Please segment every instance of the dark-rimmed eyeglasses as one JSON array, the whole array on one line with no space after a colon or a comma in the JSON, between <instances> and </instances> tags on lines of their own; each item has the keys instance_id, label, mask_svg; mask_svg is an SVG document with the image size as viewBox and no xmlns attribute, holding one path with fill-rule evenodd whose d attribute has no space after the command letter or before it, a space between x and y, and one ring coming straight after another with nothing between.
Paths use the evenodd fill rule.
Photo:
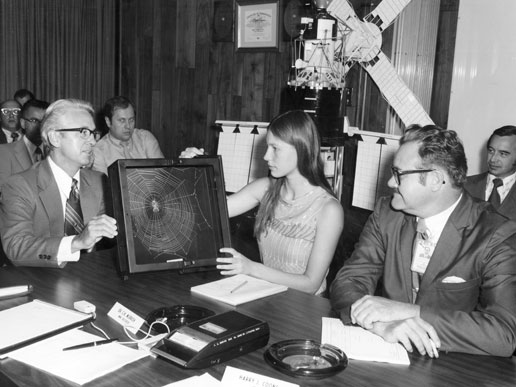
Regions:
<instances>
[{"instance_id":1,"label":"dark-rimmed eyeglasses","mask_svg":"<svg viewBox=\"0 0 516 387\"><path fill-rule=\"evenodd\" d=\"M400 180L401 176L409 174L413 174L424 173L435 171L435 169L426 169L406 170L401 170L395 167L391 167L392 174L397 185L400 185Z\"/></svg>"},{"instance_id":2,"label":"dark-rimmed eyeglasses","mask_svg":"<svg viewBox=\"0 0 516 387\"><path fill-rule=\"evenodd\" d=\"M18 116L20 113L21 109L19 108L1 108L0 110L3 115L6 116L7 116L11 114L15 116Z\"/></svg>"},{"instance_id":3,"label":"dark-rimmed eyeglasses","mask_svg":"<svg viewBox=\"0 0 516 387\"><path fill-rule=\"evenodd\" d=\"M36 118L32 118L28 119L28 118L21 117L21 119L28 122L32 124L40 124L41 122L42 121Z\"/></svg>"},{"instance_id":4,"label":"dark-rimmed eyeglasses","mask_svg":"<svg viewBox=\"0 0 516 387\"><path fill-rule=\"evenodd\" d=\"M90 138L93 134L94 139L96 140L100 139L101 135L101 131L96 129L91 129L84 127L80 128L75 128L57 129L53 129L57 132L79 132L80 138L85 140Z\"/></svg>"}]
</instances>

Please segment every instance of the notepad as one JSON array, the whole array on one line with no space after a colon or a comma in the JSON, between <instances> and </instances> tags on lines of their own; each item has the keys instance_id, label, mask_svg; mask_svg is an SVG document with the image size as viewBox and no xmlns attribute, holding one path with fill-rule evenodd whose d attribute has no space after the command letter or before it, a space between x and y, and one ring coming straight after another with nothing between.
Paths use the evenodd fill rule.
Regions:
<instances>
[{"instance_id":1,"label":"notepad","mask_svg":"<svg viewBox=\"0 0 516 387\"><path fill-rule=\"evenodd\" d=\"M333 345L341 349L351 359L370 361L384 362L403 365L410 365L410 361L406 350L400 343L389 343L379 336L360 327L344 325L340 319L323 317L322 320L322 327L321 342Z\"/></svg>"},{"instance_id":2,"label":"notepad","mask_svg":"<svg viewBox=\"0 0 516 387\"><path fill-rule=\"evenodd\" d=\"M32 301L6 310L0 311L0 332L4 332L0 337L0 356L9 352L64 331L83 325L94 318L92 314L87 314L55 305L39 300Z\"/></svg>"},{"instance_id":3,"label":"notepad","mask_svg":"<svg viewBox=\"0 0 516 387\"><path fill-rule=\"evenodd\" d=\"M190 288L192 293L208 297L228 304L234 306L262 298L286 291L289 287L282 285L276 284L242 274L237 275Z\"/></svg>"}]
</instances>

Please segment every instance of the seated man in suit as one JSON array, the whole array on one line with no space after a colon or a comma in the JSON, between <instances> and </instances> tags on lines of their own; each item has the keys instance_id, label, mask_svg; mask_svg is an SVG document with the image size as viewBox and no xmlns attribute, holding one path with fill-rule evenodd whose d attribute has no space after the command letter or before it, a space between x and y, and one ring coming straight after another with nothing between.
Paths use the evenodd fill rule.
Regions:
<instances>
[{"instance_id":1,"label":"seated man in suit","mask_svg":"<svg viewBox=\"0 0 516 387\"><path fill-rule=\"evenodd\" d=\"M22 133L19 124L19 117L21 110L21 105L17 101L13 100L7 100L0 103L0 120L1 124L0 139L0 144L9 143L14 142L21 139Z\"/></svg>"},{"instance_id":2,"label":"seated man in suit","mask_svg":"<svg viewBox=\"0 0 516 387\"><path fill-rule=\"evenodd\" d=\"M127 98L120 96L109 99L105 104L103 110L106 123L109 129L109 133L99 140L94 149L94 158L93 169L107 174L107 168L114 162L119 159L162 158L164 157L157 140L150 131L142 129L135 129L135 114L134 105Z\"/></svg>"},{"instance_id":3,"label":"seated man in suit","mask_svg":"<svg viewBox=\"0 0 516 387\"><path fill-rule=\"evenodd\" d=\"M48 107L41 126L41 133L44 145L49 149L48 157L24 172L11 176L3 186L1 209L2 223L0 229L3 246L8 257L14 265L58 267L63 267L67 262L79 260L80 250L91 250L102 237L112 238L117 235L116 220L104 214L104 193L106 176L98 172L83 167L90 164L98 133L95 127L93 117L93 109L89 103L77 100L58 100Z\"/></svg>"},{"instance_id":4,"label":"seated man in suit","mask_svg":"<svg viewBox=\"0 0 516 387\"><path fill-rule=\"evenodd\" d=\"M20 115L20 123L22 130L25 135L22 140L7 144L0 144L0 194L1 192L1 187L8 177L16 173L22 172L27 169L32 165L43 158L43 153L40 127L45 111L49 104L47 102L34 99L28 102L22 107Z\"/></svg>"},{"instance_id":5,"label":"seated man in suit","mask_svg":"<svg viewBox=\"0 0 516 387\"><path fill-rule=\"evenodd\" d=\"M504 126L495 130L491 135L487 143L487 161L488 171L481 174L468 177L464 187L472 196L480 199L489 201L500 213L511 219L516 220L516 190L515 186L516 176L516 126Z\"/></svg>"},{"instance_id":6,"label":"seated man in suit","mask_svg":"<svg viewBox=\"0 0 516 387\"><path fill-rule=\"evenodd\" d=\"M475 200L463 189L467 171L466 158L462 144L454 131L443 130L432 125L407 130L394 157L391 180L387 183L394 191L392 196L380 199L365 225L354 251L337 274L330 291L332 304L344 322L357 324L391 342L399 342L410 352L414 347L421 353L437 358L438 350L511 357L516 346L516 223L497 213L488 203ZM381 296L375 296L375 291L380 291Z\"/></svg>"}]
</instances>

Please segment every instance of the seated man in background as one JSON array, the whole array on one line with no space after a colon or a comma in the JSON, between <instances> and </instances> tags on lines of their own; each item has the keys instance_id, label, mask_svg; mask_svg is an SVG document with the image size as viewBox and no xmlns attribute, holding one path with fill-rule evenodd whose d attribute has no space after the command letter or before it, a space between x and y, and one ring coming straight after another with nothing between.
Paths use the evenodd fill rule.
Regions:
<instances>
[{"instance_id":1,"label":"seated man in background","mask_svg":"<svg viewBox=\"0 0 516 387\"><path fill-rule=\"evenodd\" d=\"M58 100L48 107L40 129L44 144L50 151L45 159L24 172L11 176L3 186L2 199L0 205L2 223L0 229L3 245L7 256L14 265L58 267L63 267L68 261L77 261L80 257L80 250L91 250L102 237L112 238L117 235L116 220L104 214L105 175L83 167L90 164L97 133L93 118L93 109L89 103L77 100Z\"/></svg>"},{"instance_id":2,"label":"seated man in background","mask_svg":"<svg viewBox=\"0 0 516 387\"><path fill-rule=\"evenodd\" d=\"M19 121L19 117L21 110L21 105L17 101L13 100L5 100L0 105L0 117L1 123L0 140L0 144L10 143L17 141L21 139L23 135L20 126Z\"/></svg>"},{"instance_id":3,"label":"seated man in background","mask_svg":"<svg viewBox=\"0 0 516 387\"><path fill-rule=\"evenodd\" d=\"M516 220L516 190L515 186L516 176L516 126L504 126L495 130L490 137L487 143L487 161L488 171L481 174L468 177L464 188L474 197L488 201L503 215L513 220Z\"/></svg>"},{"instance_id":4,"label":"seated man in background","mask_svg":"<svg viewBox=\"0 0 516 387\"><path fill-rule=\"evenodd\" d=\"M107 168L114 162L119 159L163 158L164 157L157 140L151 132L143 129L135 129L135 113L134 106L126 97L118 96L110 99L106 102L103 110L105 117L105 121L109 129L108 134L99 140L94 149L94 154L93 169L107 174Z\"/></svg>"},{"instance_id":5,"label":"seated man in background","mask_svg":"<svg viewBox=\"0 0 516 387\"><path fill-rule=\"evenodd\" d=\"M29 101L35 98L34 94L29 90L27 89L19 89L14 93L13 98L15 100L22 106Z\"/></svg>"},{"instance_id":6,"label":"seated man in background","mask_svg":"<svg viewBox=\"0 0 516 387\"><path fill-rule=\"evenodd\" d=\"M0 194L1 192L1 187L8 177L16 173L22 172L43 159L44 153L42 147L42 143L40 127L45 111L49 104L47 102L34 99L28 102L22 107L20 115L20 124L24 135L22 140L7 144L0 144Z\"/></svg>"},{"instance_id":7,"label":"seated man in background","mask_svg":"<svg viewBox=\"0 0 516 387\"><path fill-rule=\"evenodd\" d=\"M389 185L393 190L393 196L380 199L365 225L355 250L338 273L330 290L332 305L344 322L357 324L391 342L399 342L410 352L415 348L422 354L438 357L438 353L434 345L442 351L452 351L486 355L511 356L516 346L516 223L495 212L488 203L474 200L463 188L467 170L466 158L462 144L454 131L443 130L434 126L407 130L395 155ZM373 296L381 279L381 296Z\"/></svg>"}]
</instances>

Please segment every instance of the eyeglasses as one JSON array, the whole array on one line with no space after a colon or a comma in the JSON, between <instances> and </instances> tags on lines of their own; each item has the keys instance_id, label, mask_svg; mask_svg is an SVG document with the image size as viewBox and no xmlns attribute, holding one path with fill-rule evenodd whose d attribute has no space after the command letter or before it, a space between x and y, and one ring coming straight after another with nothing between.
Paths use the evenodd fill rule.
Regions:
<instances>
[{"instance_id":1,"label":"eyeglasses","mask_svg":"<svg viewBox=\"0 0 516 387\"><path fill-rule=\"evenodd\" d=\"M20 108L2 108L1 110L0 108L1 113L5 116L7 116L11 114L15 116L18 116L21 110Z\"/></svg>"},{"instance_id":2,"label":"eyeglasses","mask_svg":"<svg viewBox=\"0 0 516 387\"><path fill-rule=\"evenodd\" d=\"M36 118L32 118L28 119L23 117L20 119L24 119L23 120L31 123L32 124L37 124L41 123L41 120L40 120Z\"/></svg>"},{"instance_id":3,"label":"eyeglasses","mask_svg":"<svg viewBox=\"0 0 516 387\"><path fill-rule=\"evenodd\" d=\"M93 134L95 140L96 140L100 139L101 135L101 131L96 129L92 130L88 128L83 127L81 128L77 128L57 129L53 129L57 132L79 132L80 136L80 138L85 140L90 138Z\"/></svg>"},{"instance_id":4,"label":"eyeglasses","mask_svg":"<svg viewBox=\"0 0 516 387\"><path fill-rule=\"evenodd\" d=\"M426 169L406 170L401 170L395 167L391 167L392 174L397 185L400 185L400 177L404 175L410 174L414 174L430 172L435 171L435 169Z\"/></svg>"}]
</instances>

